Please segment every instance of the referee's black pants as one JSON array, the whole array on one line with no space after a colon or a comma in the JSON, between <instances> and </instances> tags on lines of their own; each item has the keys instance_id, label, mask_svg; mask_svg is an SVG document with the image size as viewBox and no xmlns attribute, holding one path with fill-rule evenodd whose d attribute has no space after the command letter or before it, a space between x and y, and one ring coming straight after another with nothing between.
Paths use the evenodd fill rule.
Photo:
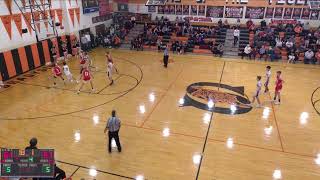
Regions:
<instances>
[{"instance_id":1,"label":"referee's black pants","mask_svg":"<svg viewBox=\"0 0 320 180\"><path fill-rule=\"evenodd\" d=\"M234 36L234 46L236 46L239 38L237 37L239 36Z\"/></svg>"},{"instance_id":2,"label":"referee's black pants","mask_svg":"<svg viewBox=\"0 0 320 180\"><path fill-rule=\"evenodd\" d=\"M55 177L56 175L55 179L58 180L62 180L66 178L66 176L65 171L64 171L55 165Z\"/></svg>"},{"instance_id":3,"label":"referee's black pants","mask_svg":"<svg viewBox=\"0 0 320 180\"><path fill-rule=\"evenodd\" d=\"M110 132L110 131L108 132L109 140L108 147L108 151L111 152L111 145L112 139L115 139L116 144L119 152L121 152L121 146L119 137L118 132L119 134L119 129L118 131Z\"/></svg>"},{"instance_id":4,"label":"referee's black pants","mask_svg":"<svg viewBox=\"0 0 320 180\"><path fill-rule=\"evenodd\" d=\"M165 55L164 56L163 60L164 64L164 68L165 66L167 68L169 56Z\"/></svg>"}]
</instances>

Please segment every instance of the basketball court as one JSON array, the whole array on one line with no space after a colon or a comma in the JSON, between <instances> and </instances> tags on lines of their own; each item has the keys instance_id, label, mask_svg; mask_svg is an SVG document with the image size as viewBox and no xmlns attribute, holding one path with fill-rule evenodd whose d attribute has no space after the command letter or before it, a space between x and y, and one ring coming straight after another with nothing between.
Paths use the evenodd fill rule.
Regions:
<instances>
[{"instance_id":1,"label":"basketball court","mask_svg":"<svg viewBox=\"0 0 320 180\"><path fill-rule=\"evenodd\" d=\"M111 50L113 58L120 74L115 74L115 84L109 87L105 71L105 49L98 48L89 53L98 69L93 72L96 92L90 94L90 86L86 85L79 96L76 92L78 84L58 82L56 87L52 89L51 69L42 67L8 81L9 86L0 90L0 146L21 149L28 145L30 137L38 137L38 148L53 148L58 166L74 179L135 179L206 179L214 180L229 179L271 179L279 177L292 180L315 180L320 178L320 150L319 139L320 123L319 119L320 103L319 77L320 67L300 64L275 63L234 59L223 59L210 56L190 55L170 55L173 61L166 70L161 63L163 53L151 52L141 52L122 50ZM264 80L265 68L269 64L272 68L271 93L261 94L262 108L248 108L243 112L227 103L215 103L211 109L206 110L198 105L207 103L199 98L192 98L186 88L195 83L214 83L203 87L214 91L236 94L243 91L242 97L251 101L256 88L256 75L262 75ZM115 147L110 155L107 151L107 137L103 132L108 117L114 108L122 122L120 135L123 151L118 153ZM282 105L276 105L272 103L275 75L278 70L282 71L282 76L285 82L282 94ZM73 58L68 62L72 72L77 79L79 75L78 59Z\"/></svg>"}]
</instances>

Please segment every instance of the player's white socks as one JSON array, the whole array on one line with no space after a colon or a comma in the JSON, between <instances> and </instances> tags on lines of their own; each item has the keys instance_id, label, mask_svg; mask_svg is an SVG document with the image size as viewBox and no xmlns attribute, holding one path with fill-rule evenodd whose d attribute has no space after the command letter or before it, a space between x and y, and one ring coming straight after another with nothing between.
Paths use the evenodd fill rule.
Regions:
<instances>
[{"instance_id":1,"label":"player's white socks","mask_svg":"<svg viewBox=\"0 0 320 180\"><path fill-rule=\"evenodd\" d=\"M260 108L264 107L263 106L259 104L255 107Z\"/></svg>"}]
</instances>

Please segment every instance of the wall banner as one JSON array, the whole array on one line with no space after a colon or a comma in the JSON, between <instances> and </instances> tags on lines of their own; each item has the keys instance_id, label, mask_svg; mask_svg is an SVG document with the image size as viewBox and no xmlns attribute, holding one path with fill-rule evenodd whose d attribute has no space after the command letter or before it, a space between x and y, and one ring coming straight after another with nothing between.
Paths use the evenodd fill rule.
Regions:
<instances>
[{"instance_id":1,"label":"wall banner","mask_svg":"<svg viewBox=\"0 0 320 180\"><path fill-rule=\"evenodd\" d=\"M302 11L302 8L294 8L293 12L292 19L300 19Z\"/></svg>"},{"instance_id":2,"label":"wall banner","mask_svg":"<svg viewBox=\"0 0 320 180\"><path fill-rule=\"evenodd\" d=\"M198 11L198 15L201 16L205 16L205 10L206 6L204 5L199 5Z\"/></svg>"},{"instance_id":3,"label":"wall banner","mask_svg":"<svg viewBox=\"0 0 320 180\"><path fill-rule=\"evenodd\" d=\"M225 18L242 18L243 16L244 7L238 6L226 6L225 11Z\"/></svg>"},{"instance_id":4,"label":"wall banner","mask_svg":"<svg viewBox=\"0 0 320 180\"><path fill-rule=\"evenodd\" d=\"M274 12L274 8L272 7L267 7L265 15L265 18L273 18Z\"/></svg>"},{"instance_id":5,"label":"wall banner","mask_svg":"<svg viewBox=\"0 0 320 180\"><path fill-rule=\"evenodd\" d=\"M190 13L190 6L188 5L183 5L183 15L189 15Z\"/></svg>"},{"instance_id":6,"label":"wall banner","mask_svg":"<svg viewBox=\"0 0 320 180\"><path fill-rule=\"evenodd\" d=\"M315 10L311 10L310 20L318 20L319 16L319 10L313 9Z\"/></svg>"},{"instance_id":7,"label":"wall banner","mask_svg":"<svg viewBox=\"0 0 320 180\"><path fill-rule=\"evenodd\" d=\"M196 5L191 5L191 8L190 15L197 15L198 13L198 6Z\"/></svg>"},{"instance_id":8,"label":"wall banner","mask_svg":"<svg viewBox=\"0 0 320 180\"><path fill-rule=\"evenodd\" d=\"M283 16L283 9L285 8L281 7L276 7L275 10L274 14L274 18L282 18Z\"/></svg>"},{"instance_id":9,"label":"wall banner","mask_svg":"<svg viewBox=\"0 0 320 180\"><path fill-rule=\"evenodd\" d=\"M156 6L147 6L148 8L148 12L151 13L155 13L156 11Z\"/></svg>"},{"instance_id":10,"label":"wall banner","mask_svg":"<svg viewBox=\"0 0 320 180\"><path fill-rule=\"evenodd\" d=\"M310 15L310 9L308 8L303 8L302 12L301 19L309 19Z\"/></svg>"},{"instance_id":11,"label":"wall banner","mask_svg":"<svg viewBox=\"0 0 320 180\"><path fill-rule=\"evenodd\" d=\"M218 18L223 18L224 10L224 6L207 6L207 11L206 15L207 17Z\"/></svg>"},{"instance_id":12,"label":"wall banner","mask_svg":"<svg viewBox=\"0 0 320 180\"><path fill-rule=\"evenodd\" d=\"M265 8L263 7L246 7L246 9L245 18L252 19L262 19L264 18Z\"/></svg>"},{"instance_id":13,"label":"wall banner","mask_svg":"<svg viewBox=\"0 0 320 180\"><path fill-rule=\"evenodd\" d=\"M176 10L175 14L178 15L182 15L183 14L182 11L182 5L176 5Z\"/></svg>"},{"instance_id":14,"label":"wall banner","mask_svg":"<svg viewBox=\"0 0 320 180\"><path fill-rule=\"evenodd\" d=\"M160 5L162 6L158 6L158 14L164 14L164 6Z\"/></svg>"},{"instance_id":15,"label":"wall banner","mask_svg":"<svg viewBox=\"0 0 320 180\"><path fill-rule=\"evenodd\" d=\"M283 19L291 19L293 11L293 8L285 8L283 16Z\"/></svg>"}]
</instances>

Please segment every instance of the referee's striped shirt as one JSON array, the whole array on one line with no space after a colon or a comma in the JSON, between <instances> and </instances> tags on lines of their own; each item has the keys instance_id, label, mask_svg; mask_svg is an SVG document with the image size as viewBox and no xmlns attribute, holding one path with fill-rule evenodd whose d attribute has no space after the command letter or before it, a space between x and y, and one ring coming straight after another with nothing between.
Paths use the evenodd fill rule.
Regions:
<instances>
[{"instance_id":1,"label":"referee's striped shirt","mask_svg":"<svg viewBox=\"0 0 320 180\"><path fill-rule=\"evenodd\" d=\"M110 117L108 120L107 124L107 128L108 128L110 132L114 132L119 130L121 125L120 119L116 117Z\"/></svg>"},{"instance_id":2,"label":"referee's striped shirt","mask_svg":"<svg viewBox=\"0 0 320 180\"><path fill-rule=\"evenodd\" d=\"M164 51L164 56L169 56L168 48L166 47Z\"/></svg>"}]
</instances>

